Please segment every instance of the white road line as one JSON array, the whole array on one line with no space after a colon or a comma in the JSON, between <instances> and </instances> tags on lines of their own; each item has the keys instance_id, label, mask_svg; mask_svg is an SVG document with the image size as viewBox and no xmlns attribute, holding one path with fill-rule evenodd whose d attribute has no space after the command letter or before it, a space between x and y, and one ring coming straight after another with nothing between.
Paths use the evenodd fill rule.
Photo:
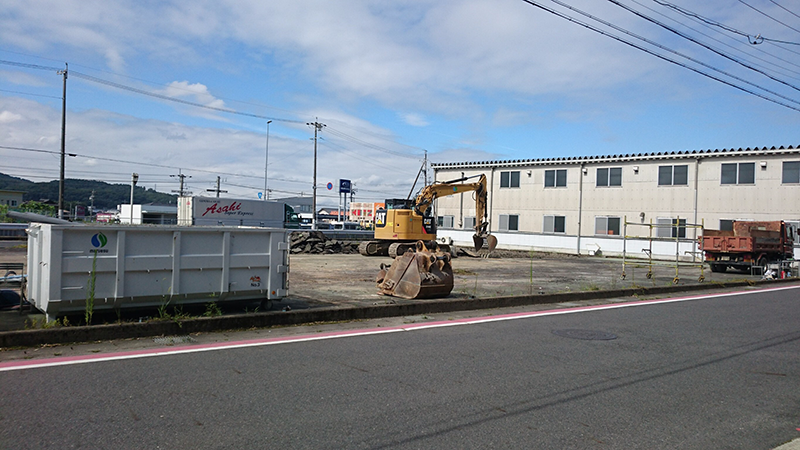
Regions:
<instances>
[{"instance_id":1,"label":"white road line","mask_svg":"<svg viewBox=\"0 0 800 450\"><path fill-rule=\"evenodd\" d=\"M394 327L332 332L319 334L210 344L162 349L151 349L100 355L87 355L68 357L59 357L37 360L12 361L0 363L0 372L3 372L109 361L116 361L160 356L164 356L273 345L314 341L402 332L414 331L463 325L470 325L511 320L588 312L633 307L710 299L722 297L747 295L794 289L800 289L800 286L782 287L664 299L648 300L549 310L450 320Z\"/></svg>"}]
</instances>

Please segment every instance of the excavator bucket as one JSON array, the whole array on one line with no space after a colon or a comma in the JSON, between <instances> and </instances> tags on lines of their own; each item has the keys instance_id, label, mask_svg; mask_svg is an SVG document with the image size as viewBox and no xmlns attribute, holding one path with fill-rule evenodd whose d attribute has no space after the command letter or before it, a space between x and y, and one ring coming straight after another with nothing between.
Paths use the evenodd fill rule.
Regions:
<instances>
[{"instance_id":1,"label":"excavator bucket","mask_svg":"<svg viewBox=\"0 0 800 450\"><path fill-rule=\"evenodd\" d=\"M434 250L429 250L422 241L417 241L415 251L408 251L397 257L390 267L383 264L377 278L379 293L386 295L409 299L439 298L448 296L454 287L454 278L449 254L443 252L433 243Z\"/></svg>"},{"instance_id":2,"label":"excavator bucket","mask_svg":"<svg viewBox=\"0 0 800 450\"><path fill-rule=\"evenodd\" d=\"M496 247L498 242L496 237L490 234L483 236L477 234L473 235L474 249L476 253L486 244L488 248L488 253L491 253Z\"/></svg>"}]
</instances>

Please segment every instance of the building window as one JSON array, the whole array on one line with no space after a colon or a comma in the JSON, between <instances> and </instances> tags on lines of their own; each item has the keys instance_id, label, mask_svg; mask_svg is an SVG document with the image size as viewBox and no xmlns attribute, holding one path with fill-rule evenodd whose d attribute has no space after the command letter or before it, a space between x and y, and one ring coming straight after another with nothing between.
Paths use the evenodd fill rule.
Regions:
<instances>
[{"instance_id":1,"label":"building window","mask_svg":"<svg viewBox=\"0 0 800 450\"><path fill-rule=\"evenodd\" d=\"M729 163L727 164L721 164L721 184L755 184L755 163Z\"/></svg>"},{"instance_id":2,"label":"building window","mask_svg":"<svg viewBox=\"0 0 800 450\"><path fill-rule=\"evenodd\" d=\"M719 230L724 231L733 231L733 226L734 220L724 219L720 219L719 224Z\"/></svg>"},{"instance_id":3,"label":"building window","mask_svg":"<svg viewBox=\"0 0 800 450\"><path fill-rule=\"evenodd\" d=\"M500 215L499 218L500 219L499 228L502 231L518 231L518 227L519 217L518 215Z\"/></svg>"},{"instance_id":4,"label":"building window","mask_svg":"<svg viewBox=\"0 0 800 450\"><path fill-rule=\"evenodd\" d=\"M656 222L658 226L656 229L656 237L665 238L686 238L686 219L658 218Z\"/></svg>"},{"instance_id":5,"label":"building window","mask_svg":"<svg viewBox=\"0 0 800 450\"><path fill-rule=\"evenodd\" d=\"M619 217L596 217L596 224L595 235L620 235L620 227L621 221Z\"/></svg>"},{"instance_id":6,"label":"building window","mask_svg":"<svg viewBox=\"0 0 800 450\"><path fill-rule=\"evenodd\" d=\"M464 220L464 229L474 229L476 224L476 218L474 217L465 217Z\"/></svg>"},{"instance_id":7,"label":"building window","mask_svg":"<svg viewBox=\"0 0 800 450\"><path fill-rule=\"evenodd\" d=\"M622 168L597 168L597 179L596 186L599 187L617 186L621 186L622 182Z\"/></svg>"},{"instance_id":8,"label":"building window","mask_svg":"<svg viewBox=\"0 0 800 450\"><path fill-rule=\"evenodd\" d=\"M783 162L783 169L782 182L785 184L800 184L800 161L796 162Z\"/></svg>"},{"instance_id":9,"label":"building window","mask_svg":"<svg viewBox=\"0 0 800 450\"><path fill-rule=\"evenodd\" d=\"M666 166L659 166L658 179L658 186L681 185L688 185L688 165L677 165L673 166L670 165Z\"/></svg>"},{"instance_id":10,"label":"building window","mask_svg":"<svg viewBox=\"0 0 800 450\"><path fill-rule=\"evenodd\" d=\"M500 173L501 179L500 188L520 188L520 171L505 171Z\"/></svg>"},{"instance_id":11,"label":"building window","mask_svg":"<svg viewBox=\"0 0 800 450\"><path fill-rule=\"evenodd\" d=\"M544 216L543 233L565 233L565 216Z\"/></svg>"},{"instance_id":12,"label":"building window","mask_svg":"<svg viewBox=\"0 0 800 450\"><path fill-rule=\"evenodd\" d=\"M11 200L10 202L10 206L17 206L17 201L15 200Z\"/></svg>"},{"instance_id":13,"label":"building window","mask_svg":"<svg viewBox=\"0 0 800 450\"><path fill-rule=\"evenodd\" d=\"M567 169L558 169L556 170L545 170L545 187L567 187Z\"/></svg>"},{"instance_id":14,"label":"building window","mask_svg":"<svg viewBox=\"0 0 800 450\"><path fill-rule=\"evenodd\" d=\"M439 216L437 222L439 227L448 228L453 228L454 220L454 216L450 215L448 216Z\"/></svg>"}]
</instances>

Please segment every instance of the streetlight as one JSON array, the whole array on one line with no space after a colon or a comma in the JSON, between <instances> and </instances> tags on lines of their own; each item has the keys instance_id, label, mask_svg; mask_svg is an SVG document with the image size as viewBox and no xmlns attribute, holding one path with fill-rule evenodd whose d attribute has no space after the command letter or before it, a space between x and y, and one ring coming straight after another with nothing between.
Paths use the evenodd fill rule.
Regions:
<instances>
[{"instance_id":1,"label":"streetlight","mask_svg":"<svg viewBox=\"0 0 800 450\"><path fill-rule=\"evenodd\" d=\"M268 160L269 138L269 124L273 121L268 119L267 124L267 130L266 147L265 170L264 198L264 200L267 200L269 196L268 185L268 170L267 172L268 164Z\"/></svg>"},{"instance_id":2,"label":"streetlight","mask_svg":"<svg viewBox=\"0 0 800 450\"><path fill-rule=\"evenodd\" d=\"M132 173L131 185L130 208L130 218L131 222L129 223L133 224L134 222L133 206L134 204L134 189L138 181L139 176L138 173Z\"/></svg>"}]
</instances>

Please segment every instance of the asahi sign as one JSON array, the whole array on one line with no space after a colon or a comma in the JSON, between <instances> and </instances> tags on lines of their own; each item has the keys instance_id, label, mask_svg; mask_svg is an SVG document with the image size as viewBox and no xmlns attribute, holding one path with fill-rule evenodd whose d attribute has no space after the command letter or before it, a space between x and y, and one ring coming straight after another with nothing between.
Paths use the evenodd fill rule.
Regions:
<instances>
[{"instance_id":1,"label":"asahi sign","mask_svg":"<svg viewBox=\"0 0 800 450\"><path fill-rule=\"evenodd\" d=\"M242 217L249 216L255 216L254 210L243 209L243 204L239 201L229 201L231 200L221 201L217 200L206 207L207 202L197 197L194 201L203 204L199 209L205 209L200 216L202 217L233 216L238 216Z\"/></svg>"},{"instance_id":2,"label":"asahi sign","mask_svg":"<svg viewBox=\"0 0 800 450\"><path fill-rule=\"evenodd\" d=\"M228 226L283 227L285 207L284 203L272 201L241 199L233 199L206 197L179 197L178 220L178 225Z\"/></svg>"}]
</instances>

